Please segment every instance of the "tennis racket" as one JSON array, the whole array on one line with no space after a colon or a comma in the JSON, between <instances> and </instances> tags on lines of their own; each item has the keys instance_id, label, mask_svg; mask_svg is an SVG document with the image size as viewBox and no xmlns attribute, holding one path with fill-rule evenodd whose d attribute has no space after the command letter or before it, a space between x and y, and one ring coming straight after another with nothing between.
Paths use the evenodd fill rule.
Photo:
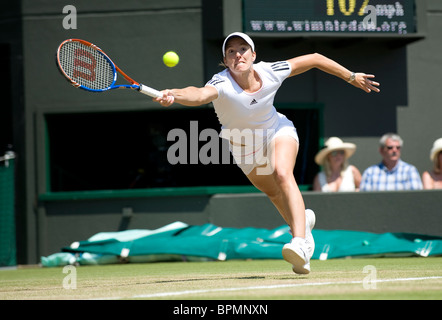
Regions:
<instances>
[{"instance_id":1,"label":"tennis racket","mask_svg":"<svg viewBox=\"0 0 442 320\"><path fill-rule=\"evenodd\" d=\"M78 39L67 39L60 44L57 50L56 57L57 66L61 72L73 86L79 88L92 92L103 92L109 90L122 88L136 90L146 95L153 97L161 97L162 95L159 91L137 82L132 79L128 76L117 66L113 62L100 48L90 42ZM116 85L117 75L117 70L130 84L128 85Z\"/></svg>"}]
</instances>

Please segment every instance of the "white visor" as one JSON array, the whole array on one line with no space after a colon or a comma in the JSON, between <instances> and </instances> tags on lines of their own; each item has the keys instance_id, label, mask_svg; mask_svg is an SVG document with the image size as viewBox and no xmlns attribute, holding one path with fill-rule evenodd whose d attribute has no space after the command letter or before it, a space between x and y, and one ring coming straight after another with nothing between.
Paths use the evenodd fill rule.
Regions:
<instances>
[{"instance_id":1,"label":"white visor","mask_svg":"<svg viewBox=\"0 0 442 320\"><path fill-rule=\"evenodd\" d=\"M236 32L229 34L225 39L222 47L222 51L224 58L225 56L225 47L228 40L232 37L238 37L242 38L245 42L251 46L252 50L253 53L255 50L254 42L252 40L249 36L241 32Z\"/></svg>"}]
</instances>

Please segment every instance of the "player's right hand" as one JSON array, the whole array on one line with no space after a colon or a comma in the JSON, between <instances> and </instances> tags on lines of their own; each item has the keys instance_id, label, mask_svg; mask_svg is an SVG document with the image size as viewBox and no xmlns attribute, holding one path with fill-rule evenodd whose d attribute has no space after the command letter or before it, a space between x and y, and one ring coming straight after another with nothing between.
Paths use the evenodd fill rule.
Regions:
<instances>
[{"instance_id":1,"label":"player's right hand","mask_svg":"<svg viewBox=\"0 0 442 320\"><path fill-rule=\"evenodd\" d=\"M162 91L161 90L162 96L163 97L154 98L153 100L161 104L162 106L167 107L173 104L174 100L175 100L173 94L171 90L167 89Z\"/></svg>"}]
</instances>

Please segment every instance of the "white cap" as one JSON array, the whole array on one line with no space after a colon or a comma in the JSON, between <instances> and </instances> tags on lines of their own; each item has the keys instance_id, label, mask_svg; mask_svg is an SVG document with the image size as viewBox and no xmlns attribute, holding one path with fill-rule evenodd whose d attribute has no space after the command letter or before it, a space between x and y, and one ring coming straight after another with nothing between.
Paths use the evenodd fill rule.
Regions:
<instances>
[{"instance_id":1,"label":"white cap","mask_svg":"<svg viewBox=\"0 0 442 320\"><path fill-rule=\"evenodd\" d=\"M253 53L255 50L255 48L253 40L247 35L241 32L236 32L229 34L225 39L222 47L222 51L224 58L225 56L225 46L228 40L232 37L239 37L241 38L247 43L251 46Z\"/></svg>"}]
</instances>

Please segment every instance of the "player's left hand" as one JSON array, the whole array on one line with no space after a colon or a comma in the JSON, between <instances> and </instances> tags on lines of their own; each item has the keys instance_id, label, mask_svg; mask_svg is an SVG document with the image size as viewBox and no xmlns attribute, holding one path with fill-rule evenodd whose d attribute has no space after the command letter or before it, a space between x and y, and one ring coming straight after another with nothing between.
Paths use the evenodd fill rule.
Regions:
<instances>
[{"instance_id":1,"label":"player's left hand","mask_svg":"<svg viewBox=\"0 0 442 320\"><path fill-rule=\"evenodd\" d=\"M360 73L356 73L355 76L355 80L351 82L352 85L363 90L368 93L372 91L376 92L380 92L380 89L377 87L381 84L377 82L372 80L375 76L371 74Z\"/></svg>"}]
</instances>

